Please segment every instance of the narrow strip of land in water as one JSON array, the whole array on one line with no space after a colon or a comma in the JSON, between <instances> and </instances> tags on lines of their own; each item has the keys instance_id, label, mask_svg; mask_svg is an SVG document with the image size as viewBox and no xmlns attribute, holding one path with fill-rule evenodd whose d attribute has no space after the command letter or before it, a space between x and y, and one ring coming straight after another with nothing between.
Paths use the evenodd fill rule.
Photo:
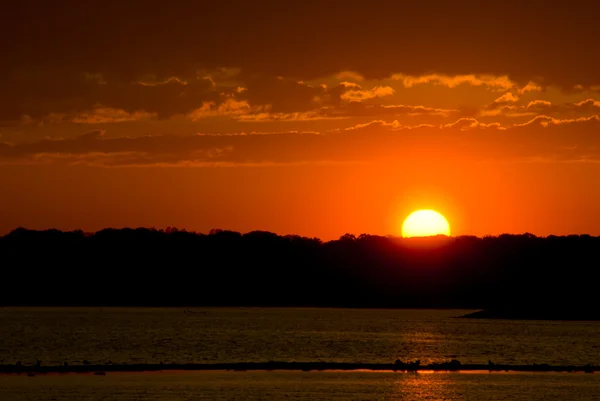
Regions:
<instances>
[{"instance_id":1,"label":"narrow strip of land in water","mask_svg":"<svg viewBox=\"0 0 600 401\"><path fill-rule=\"evenodd\" d=\"M311 371L354 370L389 371L509 371L534 372L581 372L592 373L600 370L600 365L587 365L581 366L537 364L529 365L481 364L462 364L458 361L454 360L449 362L422 365L418 362L374 363L307 362L279 362L275 361L263 362L215 363L162 364L117 364L95 365L91 364L81 365L42 366L38 365L28 366L19 364L11 365L0 365L0 374L36 374L59 373L94 373L119 372L170 371L214 371L218 370L239 371L264 370Z\"/></svg>"}]
</instances>

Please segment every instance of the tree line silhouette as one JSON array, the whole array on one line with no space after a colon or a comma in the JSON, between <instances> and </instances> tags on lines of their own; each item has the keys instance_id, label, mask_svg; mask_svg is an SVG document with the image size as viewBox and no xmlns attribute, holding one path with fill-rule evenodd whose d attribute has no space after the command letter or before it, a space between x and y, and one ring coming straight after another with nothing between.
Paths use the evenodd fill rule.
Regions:
<instances>
[{"instance_id":1,"label":"tree line silhouette","mask_svg":"<svg viewBox=\"0 0 600 401\"><path fill-rule=\"evenodd\" d=\"M219 230L204 234L171 229L161 230L143 228L105 229L95 233L29 230L18 228L0 239L2 287L0 303L6 305L258 306L372 307L465 308L578 311L583 314L595 313L597 303L595 274L600 264L600 237L581 235L539 237L529 234L486 237L461 236L455 237L404 238L346 234L337 240L324 242L319 239L257 231L247 233Z\"/></svg>"}]
</instances>

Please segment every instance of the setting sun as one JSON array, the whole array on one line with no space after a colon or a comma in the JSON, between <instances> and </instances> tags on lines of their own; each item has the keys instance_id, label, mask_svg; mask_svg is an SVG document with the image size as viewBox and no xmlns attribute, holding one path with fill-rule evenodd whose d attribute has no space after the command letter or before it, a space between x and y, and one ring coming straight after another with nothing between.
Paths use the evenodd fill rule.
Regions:
<instances>
[{"instance_id":1,"label":"setting sun","mask_svg":"<svg viewBox=\"0 0 600 401\"><path fill-rule=\"evenodd\" d=\"M450 235L450 227L448 222L444 216L433 210L419 210L410 214L404 221L402 227L402 236L406 238L411 237L420 237L440 235Z\"/></svg>"}]
</instances>

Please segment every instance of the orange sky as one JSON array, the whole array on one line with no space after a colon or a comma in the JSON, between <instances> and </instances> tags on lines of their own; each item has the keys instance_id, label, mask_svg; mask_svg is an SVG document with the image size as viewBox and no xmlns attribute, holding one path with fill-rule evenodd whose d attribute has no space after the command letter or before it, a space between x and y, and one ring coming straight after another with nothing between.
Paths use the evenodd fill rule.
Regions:
<instances>
[{"instance_id":1,"label":"orange sky","mask_svg":"<svg viewBox=\"0 0 600 401\"><path fill-rule=\"evenodd\" d=\"M0 234L18 227L96 230L106 227L176 227L205 232L215 227L239 231L262 230L332 239L346 233L399 234L402 219L414 209L431 208L447 216L454 236L529 232L542 236L587 233L600 236L600 76L598 72L597 5L593 2L544 3L506 1L501 9L476 2L460 2L460 7L440 1L415 4L324 2L310 1L265 5L171 2L158 10L141 4L107 1L97 10L75 2L24 1L7 7L3 17L0 43L5 61L0 71L0 161Z\"/></svg>"}]
</instances>

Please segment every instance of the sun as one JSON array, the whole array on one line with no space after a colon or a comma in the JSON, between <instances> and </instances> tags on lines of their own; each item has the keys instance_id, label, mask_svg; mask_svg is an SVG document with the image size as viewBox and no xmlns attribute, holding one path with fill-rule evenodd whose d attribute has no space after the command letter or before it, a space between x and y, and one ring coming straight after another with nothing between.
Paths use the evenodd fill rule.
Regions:
<instances>
[{"instance_id":1,"label":"sun","mask_svg":"<svg viewBox=\"0 0 600 401\"><path fill-rule=\"evenodd\" d=\"M450 236L450 225L443 215L433 210L419 210L410 214L404 221L402 227L402 237L422 237L440 235Z\"/></svg>"}]
</instances>

